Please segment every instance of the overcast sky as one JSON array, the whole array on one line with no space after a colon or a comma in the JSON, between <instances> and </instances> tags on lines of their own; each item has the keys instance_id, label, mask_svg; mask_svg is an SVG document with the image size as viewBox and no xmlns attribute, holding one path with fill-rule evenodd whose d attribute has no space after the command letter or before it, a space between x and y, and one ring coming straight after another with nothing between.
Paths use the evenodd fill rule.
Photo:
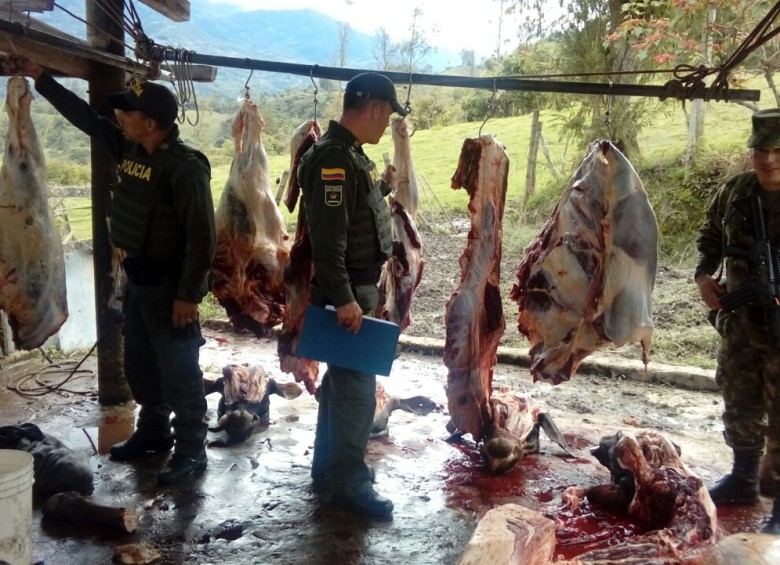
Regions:
<instances>
[{"instance_id":1,"label":"overcast sky","mask_svg":"<svg viewBox=\"0 0 780 565\"><path fill-rule=\"evenodd\" d=\"M384 27L393 41L398 42L409 39L411 19L416 6L422 9L422 28L429 45L450 49L457 52L463 49L475 51L478 60L495 53L498 40L498 24L501 4L496 0L392 0L385 2L378 0L215 0L241 6L248 10L277 9L310 9L322 12L339 21L347 21L352 28L372 35L379 27ZM516 25L512 22L503 24L502 36L512 38L511 47L516 46ZM505 42L500 50L505 54L509 48Z\"/></svg>"}]
</instances>

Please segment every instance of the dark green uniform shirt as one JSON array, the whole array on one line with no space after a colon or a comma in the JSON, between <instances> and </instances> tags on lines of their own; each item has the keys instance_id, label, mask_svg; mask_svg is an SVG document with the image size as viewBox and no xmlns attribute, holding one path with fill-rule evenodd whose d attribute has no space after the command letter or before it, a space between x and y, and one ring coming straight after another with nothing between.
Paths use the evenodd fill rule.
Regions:
<instances>
[{"instance_id":1,"label":"dark green uniform shirt","mask_svg":"<svg viewBox=\"0 0 780 565\"><path fill-rule=\"evenodd\" d=\"M44 74L36 81L36 90L76 127L92 137L100 139L117 162L120 181L115 191L112 206L111 233L112 243L129 255L148 258L171 270L180 273L176 298L198 304L208 291L207 276L216 248L214 209L210 186L210 168L207 158L201 153L184 145L179 138L179 130L175 124L161 145L150 155L140 144L128 141L115 123L96 112L82 99L56 82L51 76Z\"/></svg>"},{"instance_id":2,"label":"dark green uniform shirt","mask_svg":"<svg viewBox=\"0 0 780 565\"><path fill-rule=\"evenodd\" d=\"M309 228L316 285L323 290L337 308L355 300L351 285L376 284L383 264L391 254L392 246L389 209L384 198L391 190L386 182L380 179L375 165L365 154L352 133L335 121L331 121L326 133L304 156L299 167L299 183L302 188L304 210Z\"/></svg>"}]
</instances>

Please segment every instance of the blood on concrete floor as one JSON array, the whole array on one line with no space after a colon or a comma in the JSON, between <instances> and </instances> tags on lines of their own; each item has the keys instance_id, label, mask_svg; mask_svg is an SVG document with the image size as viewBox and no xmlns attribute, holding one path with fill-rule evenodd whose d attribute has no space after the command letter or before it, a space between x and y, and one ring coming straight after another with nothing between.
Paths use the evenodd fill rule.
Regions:
<instances>
[{"instance_id":1,"label":"blood on concrete floor","mask_svg":"<svg viewBox=\"0 0 780 565\"><path fill-rule=\"evenodd\" d=\"M496 382L527 392L548 408L578 457L568 458L558 446L543 436L541 453L529 456L508 474L497 476L486 472L472 443L448 443L445 385L447 372L440 358L403 353L395 362L391 377L378 377L391 395L429 395L440 408L424 417L398 411L391 415L388 438L370 441L367 458L376 471L376 489L396 503L392 522L376 522L355 517L329 506L325 498L309 491L309 476L317 403L307 392L291 402L275 396L271 400L271 423L240 445L208 449L209 467L204 475L191 483L162 488L156 484L156 474L165 462L164 456L133 465L109 461L107 448L132 433L134 407L100 408L94 396L62 395L25 399L8 392L0 396L0 425L31 421L73 448L89 452L95 476L94 500L101 504L136 508L140 515L139 529L132 534L43 522L37 509L33 519L33 562L49 564L110 563L115 545L146 542L162 550L162 563L232 564L456 564L481 515L494 506L513 501L557 518L562 525L556 554L568 558L610 539L631 536L636 527L618 517L585 507L577 514L562 507L559 496L567 486L609 482L609 474L588 453L601 436L626 428L631 407L620 404L636 398L640 404L664 392L647 385L575 377L559 389L534 386L525 370L501 365L496 368ZM687 411L681 399L697 407L717 404L717 394L669 391L675 403L672 422L665 431L683 448L683 459L708 482L727 470L730 459L719 433L701 425L701 414L691 413L698 421L687 428L681 420ZM207 344L202 348L201 363L207 376L217 377L227 363L260 364L278 380L291 380L279 372L275 341L206 329ZM726 532L755 531L771 505L765 498L759 507L720 512L721 524ZM5 387L21 367L4 367L0 379ZM218 395L209 395L209 415L215 418ZM657 418L644 421L665 423L669 419L659 407ZM95 387L94 377L78 384L88 390ZM24 364L43 363L35 359Z\"/></svg>"}]
</instances>

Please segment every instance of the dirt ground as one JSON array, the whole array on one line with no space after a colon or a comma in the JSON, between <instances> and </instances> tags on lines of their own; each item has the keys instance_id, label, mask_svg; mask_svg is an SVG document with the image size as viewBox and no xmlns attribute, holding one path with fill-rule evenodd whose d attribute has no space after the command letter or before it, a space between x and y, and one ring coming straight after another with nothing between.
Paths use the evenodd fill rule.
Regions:
<instances>
[{"instance_id":1,"label":"dirt ground","mask_svg":"<svg viewBox=\"0 0 780 565\"><path fill-rule=\"evenodd\" d=\"M651 352L651 360L661 363L680 364L679 358L691 359L701 366L713 368L718 335L706 321L707 309L700 300L691 269L684 269L674 266L659 264L653 294L654 348ZM458 260L466 244L467 225L463 219L449 234L423 233L425 267L421 283L415 294L412 305L413 324L406 330L406 335L445 339L445 305L460 279L461 273ZM505 250L501 265L501 290L506 329L501 346L527 348L529 343L518 331L516 325L518 305L509 298L510 290L517 280L516 272L521 256ZM629 344L620 348L608 348L602 354L631 359L641 359L641 350L638 344Z\"/></svg>"},{"instance_id":2,"label":"dirt ground","mask_svg":"<svg viewBox=\"0 0 780 565\"><path fill-rule=\"evenodd\" d=\"M425 355L416 354L413 347L403 347L390 377L378 377L389 393L397 396L428 395L440 408L424 417L396 411L391 417L389 438L369 442L368 461L376 470L376 489L393 500L396 508L392 522L370 522L329 507L326 500L308 489L317 404L306 392L290 402L275 396L271 403L271 424L244 442L230 447L209 447L209 470L194 483L162 488L155 484L155 474L164 463L164 457L133 466L108 460L107 449L133 431L134 406L103 408L96 401L95 357L87 358L83 374L58 392L27 399L7 389L28 374L49 381L61 381L77 357L57 361L60 373L39 376L52 365L38 354L26 359L0 359L0 425L31 422L89 456L95 476L95 503L136 508L140 514L139 530L133 534L44 522L38 509L33 516L33 563L110 564L114 545L148 542L160 550L164 564L455 564L484 512L502 503L517 502L559 519L572 518L559 502L565 487L608 482L608 474L588 453L601 437L619 430L659 429L681 447L683 460L709 484L730 468L730 454L722 441L721 398L711 390L687 390L666 384L649 384L627 378L578 375L558 387L532 382L527 370L518 365L498 364L493 383L530 395L531 402L552 416L578 457L567 458L559 447L543 436L541 453L529 456L509 474L497 476L487 473L473 444L456 445L446 442L446 369L435 346ZM460 276L457 259L466 241L463 235L426 237L427 270L416 300L409 335L444 338L444 305ZM279 371L275 342L235 333L224 324L212 323L203 328L207 341L200 360L206 377L216 378L228 363L260 364L277 380L291 380ZM684 295L692 285L688 272L660 269L656 303L673 305L656 309L656 317L674 319L675 308L701 313L698 305ZM584 532L577 544L559 544L555 554L568 558L584 551L589 542L622 521L588 508L578 519ZM772 504L766 498L759 507L719 513L723 533L756 530ZM525 347L512 322L516 309L506 302L507 333L502 345ZM218 394L208 396L211 421L215 422ZM629 348L611 354L638 359L637 352ZM615 527L612 540L628 535L630 529ZM504 267L504 284L511 287L513 271Z\"/></svg>"}]
</instances>

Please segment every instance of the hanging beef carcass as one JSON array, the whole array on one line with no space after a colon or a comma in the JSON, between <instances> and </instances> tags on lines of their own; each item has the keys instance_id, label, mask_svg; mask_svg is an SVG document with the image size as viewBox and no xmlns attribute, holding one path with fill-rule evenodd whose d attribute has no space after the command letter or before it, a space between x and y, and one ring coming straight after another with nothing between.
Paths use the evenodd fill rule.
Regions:
<instances>
[{"instance_id":1,"label":"hanging beef carcass","mask_svg":"<svg viewBox=\"0 0 780 565\"><path fill-rule=\"evenodd\" d=\"M261 140L264 123L256 104L246 97L232 124L235 152L229 176L216 213L217 249L211 270L212 292L227 313L233 325L238 328L249 330L259 336L265 336L271 328L282 321L284 313L283 274L289 258L289 243L283 217L271 192L268 158Z\"/></svg>"},{"instance_id":2,"label":"hanging beef carcass","mask_svg":"<svg viewBox=\"0 0 780 565\"><path fill-rule=\"evenodd\" d=\"M497 360L496 353L499 341L505 329L499 285L502 237L502 220L506 193L509 160L503 145L491 135L485 134L478 138L468 139L464 142L452 183L453 188L465 187L470 199L468 207L472 219L467 245L460 258L461 280L446 305L444 362L448 369L447 386L448 409L454 426L460 433L470 433L475 441L480 441L491 420L489 398L492 388L493 368Z\"/></svg>"},{"instance_id":3,"label":"hanging beef carcass","mask_svg":"<svg viewBox=\"0 0 780 565\"><path fill-rule=\"evenodd\" d=\"M412 160L410 139L411 127L408 118L394 117L391 121L391 127L394 150L393 164L396 170L396 185L390 196L391 225L393 237L393 253L383 267L379 285L380 297L376 311L378 317L398 324L403 332L411 323L411 304L414 293L420 282L424 266L422 242L415 221L417 212L418 196L417 181Z\"/></svg>"},{"instance_id":4,"label":"hanging beef carcass","mask_svg":"<svg viewBox=\"0 0 780 565\"><path fill-rule=\"evenodd\" d=\"M315 394L319 365L317 361L298 357L295 353L304 318L306 305L309 303L310 287L313 271L309 233L303 207L299 208L295 239L290 252L290 259L284 273L284 283L286 310L282 329L278 343L278 352L281 370L293 374L296 381L303 383L310 394ZM284 200L289 211L293 212L300 197L300 189L297 178L297 171L300 158L319 138L321 134L319 124L314 120L309 120L297 127L293 134L290 147L291 159L289 182Z\"/></svg>"},{"instance_id":5,"label":"hanging beef carcass","mask_svg":"<svg viewBox=\"0 0 780 565\"><path fill-rule=\"evenodd\" d=\"M68 317L64 258L61 237L48 203L45 161L30 114L32 95L27 81L21 77L12 77L7 84L6 108L8 115L8 128L5 154L0 175L0 308L7 314L15 346L20 349L34 349L41 346L47 338L56 333Z\"/></svg>"},{"instance_id":6,"label":"hanging beef carcass","mask_svg":"<svg viewBox=\"0 0 780 565\"><path fill-rule=\"evenodd\" d=\"M652 335L651 296L656 273L658 234L656 219L641 181L628 159L609 141L596 141L591 146L549 219L526 250L517 270L518 280L510 294L519 305L518 330L531 341L532 378L557 384L570 378L584 357L608 343L618 345L639 341L643 349L643 361L647 364Z\"/></svg>"}]
</instances>

